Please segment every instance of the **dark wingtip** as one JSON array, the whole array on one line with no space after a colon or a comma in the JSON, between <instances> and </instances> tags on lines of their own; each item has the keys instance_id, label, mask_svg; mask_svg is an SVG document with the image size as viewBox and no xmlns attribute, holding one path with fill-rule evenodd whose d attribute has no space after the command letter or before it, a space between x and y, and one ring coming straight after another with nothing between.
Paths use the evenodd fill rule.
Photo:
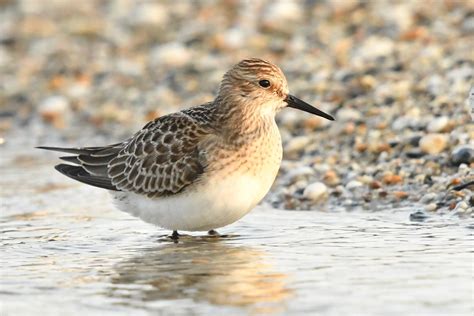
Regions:
<instances>
[{"instance_id":1,"label":"dark wingtip","mask_svg":"<svg viewBox=\"0 0 474 316\"><path fill-rule=\"evenodd\" d=\"M40 149L53 151L69 153L76 154L88 153L90 150L90 148L70 148L58 147L42 146L38 146L34 148Z\"/></svg>"},{"instance_id":2,"label":"dark wingtip","mask_svg":"<svg viewBox=\"0 0 474 316\"><path fill-rule=\"evenodd\" d=\"M85 170L79 166L75 166L67 164L59 164L54 167L58 172L71 178L77 181L90 185L109 190L121 191L115 187L108 178L98 177L91 175Z\"/></svg>"},{"instance_id":3,"label":"dark wingtip","mask_svg":"<svg viewBox=\"0 0 474 316\"><path fill-rule=\"evenodd\" d=\"M79 159L78 160L78 156L63 156L58 158L60 158L60 159L65 161L71 163L78 165L82 164L81 163Z\"/></svg>"},{"instance_id":4,"label":"dark wingtip","mask_svg":"<svg viewBox=\"0 0 474 316\"><path fill-rule=\"evenodd\" d=\"M38 146L34 147L34 148L38 149L54 151L63 151L68 148L55 147L47 146Z\"/></svg>"},{"instance_id":5,"label":"dark wingtip","mask_svg":"<svg viewBox=\"0 0 474 316\"><path fill-rule=\"evenodd\" d=\"M77 176L77 172L74 174L70 172L73 170L74 166L66 164L57 164L59 165L55 165L54 168L61 173L67 176ZM75 168L79 168L81 167L77 167Z\"/></svg>"}]
</instances>

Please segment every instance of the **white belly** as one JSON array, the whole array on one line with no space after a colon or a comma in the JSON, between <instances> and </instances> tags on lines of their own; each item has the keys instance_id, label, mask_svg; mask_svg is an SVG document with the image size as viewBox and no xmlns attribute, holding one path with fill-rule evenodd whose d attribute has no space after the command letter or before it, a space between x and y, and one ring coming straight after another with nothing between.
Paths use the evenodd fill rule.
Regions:
<instances>
[{"instance_id":1,"label":"white belly","mask_svg":"<svg viewBox=\"0 0 474 316\"><path fill-rule=\"evenodd\" d=\"M264 197L269 190L275 178L278 168L273 172L260 177L245 174L229 175L223 179L219 177L211 177L191 190L174 196L152 199L134 193L124 192L112 192L117 207L123 211L131 214L145 221L170 230L205 231L228 225L238 220L255 207Z\"/></svg>"}]
</instances>

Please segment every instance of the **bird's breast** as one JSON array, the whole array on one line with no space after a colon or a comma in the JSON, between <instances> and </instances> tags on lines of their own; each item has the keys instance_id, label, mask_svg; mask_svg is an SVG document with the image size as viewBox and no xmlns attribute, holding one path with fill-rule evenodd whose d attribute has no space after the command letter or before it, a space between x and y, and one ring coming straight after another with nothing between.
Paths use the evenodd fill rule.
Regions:
<instances>
[{"instance_id":1,"label":"bird's breast","mask_svg":"<svg viewBox=\"0 0 474 316\"><path fill-rule=\"evenodd\" d=\"M252 200L254 206L259 203L270 189L277 175L282 159L282 146L279 131L275 122L269 128L255 135L245 135L239 140L241 145L237 146L232 146L232 144L221 144L215 147L211 159L208 166L208 174L212 175L213 179L221 180L230 186L233 186L232 190L233 194L240 194Z\"/></svg>"}]
</instances>

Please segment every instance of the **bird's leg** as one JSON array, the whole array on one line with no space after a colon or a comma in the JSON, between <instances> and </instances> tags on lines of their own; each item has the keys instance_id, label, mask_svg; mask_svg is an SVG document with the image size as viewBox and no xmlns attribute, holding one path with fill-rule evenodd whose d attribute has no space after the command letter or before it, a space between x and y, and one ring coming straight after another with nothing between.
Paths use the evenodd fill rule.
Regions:
<instances>
[{"instance_id":1,"label":"bird's leg","mask_svg":"<svg viewBox=\"0 0 474 316\"><path fill-rule=\"evenodd\" d=\"M208 231L208 235L213 236L219 236L219 234L216 230L212 229Z\"/></svg>"},{"instance_id":2,"label":"bird's leg","mask_svg":"<svg viewBox=\"0 0 474 316\"><path fill-rule=\"evenodd\" d=\"M174 230L170 237L170 238L174 240L178 240L180 235L178 232L179 231Z\"/></svg>"}]
</instances>

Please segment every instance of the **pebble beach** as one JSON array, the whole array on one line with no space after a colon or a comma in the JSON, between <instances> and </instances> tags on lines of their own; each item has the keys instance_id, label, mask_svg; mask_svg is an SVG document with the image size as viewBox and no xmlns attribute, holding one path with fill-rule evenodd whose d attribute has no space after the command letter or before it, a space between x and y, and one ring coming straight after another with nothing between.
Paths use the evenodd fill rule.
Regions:
<instances>
[{"instance_id":1,"label":"pebble beach","mask_svg":"<svg viewBox=\"0 0 474 316\"><path fill-rule=\"evenodd\" d=\"M333 115L337 121L331 122L286 108L277 116L284 147L284 159L278 178L264 203L276 208L291 210L350 210L381 211L397 207L412 206L411 219L421 220L435 213L471 218L474 204L474 138L473 109L468 100L474 73L474 1L374 1L368 2L346 1L255 1L173 1L147 2L126 0L116 1L82 1L71 5L69 1L0 1L0 151L31 148L31 156L46 155L32 148L39 145L102 145L124 140L151 119L212 100L225 70L244 57L260 57L278 64L286 74L291 93Z\"/></svg>"}]
</instances>

